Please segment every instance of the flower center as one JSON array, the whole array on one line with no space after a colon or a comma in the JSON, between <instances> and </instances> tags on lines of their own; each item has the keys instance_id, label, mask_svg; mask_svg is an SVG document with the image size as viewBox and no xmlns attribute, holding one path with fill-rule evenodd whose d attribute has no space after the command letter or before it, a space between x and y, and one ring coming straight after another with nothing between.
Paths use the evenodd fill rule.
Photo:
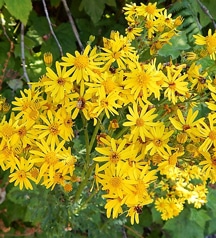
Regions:
<instances>
[{"instance_id":1,"label":"flower center","mask_svg":"<svg viewBox=\"0 0 216 238\"><path fill-rule=\"evenodd\" d=\"M20 137L24 137L25 136L27 131L26 130L25 126L21 127L18 131L18 133Z\"/></svg>"},{"instance_id":2,"label":"flower center","mask_svg":"<svg viewBox=\"0 0 216 238\"><path fill-rule=\"evenodd\" d=\"M209 136L210 139L212 140L216 140L216 131L212 130L214 131L210 131Z\"/></svg>"},{"instance_id":3,"label":"flower center","mask_svg":"<svg viewBox=\"0 0 216 238\"><path fill-rule=\"evenodd\" d=\"M141 127L144 125L144 120L142 118L138 118L136 121L136 126Z\"/></svg>"},{"instance_id":4,"label":"flower center","mask_svg":"<svg viewBox=\"0 0 216 238\"><path fill-rule=\"evenodd\" d=\"M110 157L110 161L115 164L117 164L119 160L119 155L115 152L113 152Z\"/></svg>"},{"instance_id":5,"label":"flower center","mask_svg":"<svg viewBox=\"0 0 216 238\"><path fill-rule=\"evenodd\" d=\"M58 129L59 125L56 123L52 123L54 124L50 125L49 129L52 135L58 135L59 131Z\"/></svg>"},{"instance_id":6,"label":"flower center","mask_svg":"<svg viewBox=\"0 0 216 238\"><path fill-rule=\"evenodd\" d=\"M89 61L88 57L83 55L80 55L76 57L74 61L74 65L76 68L81 70L87 67L89 63Z\"/></svg>"},{"instance_id":7,"label":"flower center","mask_svg":"<svg viewBox=\"0 0 216 238\"><path fill-rule=\"evenodd\" d=\"M45 156L45 158L44 158L46 162L48 165L52 165L56 164L57 160L56 153L54 152L48 152Z\"/></svg>"},{"instance_id":8,"label":"flower center","mask_svg":"<svg viewBox=\"0 0 216 238\"><path fill-rule=\"evenodd\" d=\"M175 90L176 86L177 85L173 82L172 82L170 83L169 84L169 88Z\"/></svg>"},{"instance_id":9,"label":"flower center","mask_svg":"<svg viewBox=\"0 0 216 238\"><path fill-rule=\"evenodd\" d=\"M156 9L154 5L150 5L146 6L146 12L151 15L153 15L154 14Z\"/></svg>"},{"instance_id":10,"label":"flower center","mask_svg":"<svg viewBox=\"0 0 216 238\"><path fill-rule=\"evenodd\" d=\"M115 188L119 188L121 184L121 178L117 177L113 177L110 181L111 186Z\"/></svg>"},{"instance_id":11,"label":"flower center","mask_svg":"<svg viewBox=\"0 0 216 238\"><path fill-rule=\"evenodd\" d=\"M158 147L162 146L162 141L159 139L155 139L154 142L154 144Z\"/></svg>"},{"instance_id":12,"label":"flower center","mask_svg":"<svg viewBox=\"0 0 216 238\"><path fill-rule=\"evenodd\" d=\"M22 180L26 179L26 175L25 171L21 170L19 171L17 171L18 177L21 181Z\"/></svg>"},{"instance_id":13,"label":"flower center","mask_svg":"<svg viewBox=\"0 0 216 238\"><path fill-rule=\"evenodd\" d=\"M104 100L101 100L101 105L103 108L107 108L108 106L108 101L106 99L102 99Z\"/></svg>"},{"instance_id":14,"label":"flower center","mask_svg":"<svg viewBox=\"0 0 216 238\"><path fill-rule=\"evenodd\" d=\"M144 72L141 73L140 73L137 75L137 79L139 86L144 87L142 86L146 86L146 85L149 81L149 75Z\"/></svg>"},{"instance_id":15,"label":"flower center","mask_svg":"<svg viewBox=\"0 0 216 238\"><path fill-rule=\"evenodd\" d=\"M216 47L216 38L213 36L207 36L206 39L207 45L211 47Z\"/></svg>"},{"instance_id":16,"label":"flower center","mask_svg":"<svg viewBox=\"0 0 216 238\"><path fill-rule=\"evenodd\" d=\"M58 78L57 82L60 86L64 86L64 85L66 81L64 78Z\"/></svg>"}]
</instances>

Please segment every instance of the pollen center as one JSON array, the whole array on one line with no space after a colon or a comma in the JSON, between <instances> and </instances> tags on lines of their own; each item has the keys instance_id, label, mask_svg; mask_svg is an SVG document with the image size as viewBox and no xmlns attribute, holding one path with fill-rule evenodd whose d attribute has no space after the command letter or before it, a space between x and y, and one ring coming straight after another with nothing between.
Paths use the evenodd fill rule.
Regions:
<instances>
[{"instance_id":1,"label":"pollen center","mask_svg":"<svg viewBox=\"0 0 216 238\"><path fill-rule=\"evenodd\" d=\"M116 188L120 187L121 183L121 178L117 177L115 177L111 179L110 182L111 186Z\"/></svg>"},{"instance_id":2,"label":"pollen center","mask_svg":"<svg viewBox=\"0 0 216 238\"><path fill-rule=\"evenodd\" d=\"M89 61L88 57L83 55L80 55L76 57L74 61L74 65L76 68L81 70L87 67L89 63Z\"/></svg>"},{"instance_id":3,"label":"pollen center","mask_svg":"<svg viewBox=\"0 0 216 238\"><path fill-rule=\"evenodd\" d=\"M149 14L153 15L154 14L156 9L154 5L150 5L146 6L146 12Z\"/></svg>"},{"instance_id":4,"label":"pollen center","mask_svg":"<svg viewBox=\"0 0 216 238\"><path fill-rule=\"evenodd\" d=\"M52 135L58 135L59 131L58 129L58 125L59 124L55 123L51 125L50 125L49 129Z\"/></svg>"},{"instance_id":5,"label":"pollen center","mask_svg":"<svg viewBox=\"0 0 216 238\"><path fill-rule=\"evenodd\" d=\"M57 82L60 86L64 86L64 85L66 81L64 78L58 78Z\"/></svg>"},{"instance_id":6,"label":"pollen center","mask_svg":"<svg viewBox=\"0 0 216 238\"><path fill-rule=\"evenodd\" d=\"M154 142L154 144L158 147L162 146L162 141L159 139L155 139Z\"/></svg>"},{"instance_id":7,"label":"pollen center","mask_svg":"<svg viewBox=\"0 0 216 238\"><path fill-rule=\"evenodd\" d=\"M212 130L214 131L210 131L209 136L210 139L212 140L216 140L216 131Z\"/></svg>"},{"instance_id":8,"label":"pollen center","mask_svg":"<svg viewBox=\"0 0 216 238\"><path fill-rule=\"evenodd\" d=\"M115 164L118 163L119 159L119 155L115 152L113 152L110 157L110 161Z\"/></svg>"},{"instance_id":9,"label":"pollen center","mask_svg":"<svg viewBox=\"0 0 216 238\"><path fill-rule=\"evenodd\" d=\"M21 179L25 179L26 178L26 174L25 171L21 170L22 171L18 171L18 178Z\"/></svg>"},{"instance_id":10,"label":"pollen center","mask_svg":"<svg viewBox=\"0 0 216 238\"><path fill-rule=\"evenodd\" d=\"M136 121L136 126L141 127L144 125L144 120L142 118L138 118Z\"/></svg>"},{"instance_id":11,"label":"pollen center","mask_svg":"<svg viewBox=\"0 0 216 238\"><path fill-rule=\"evenodd\" d=\"M13 127L10 126L6 124L5 126L4 124L4 126L1 131L1 132L4 138L5 137L6 139L10 139L10 137L14 134L14 130Z\"/></svg>"},{"instance_id":12,"label":"pollen center","mask_svg":"<svg viewBox=\"0 0 216 238\"><path fill-rule=\"evenodd\" d=\"M144 72L141 73L140 73L137 75L137 79L139 86L144 87L142 86L146 86L146 85L149 81L149 75Z\"/></svg>"}]
</instances>

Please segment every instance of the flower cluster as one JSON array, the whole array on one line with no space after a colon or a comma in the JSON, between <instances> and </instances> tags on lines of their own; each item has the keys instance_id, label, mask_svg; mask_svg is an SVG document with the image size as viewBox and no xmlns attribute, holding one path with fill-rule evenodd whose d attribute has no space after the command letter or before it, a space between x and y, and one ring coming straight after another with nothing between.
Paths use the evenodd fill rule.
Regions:
<instances>
[{"instance_id":1,"label":"flower cluster","mask_svg":"<svg viewBox=\"0 0 216 238\"><path fill-rule=\"evenodd\" d=\"M115 218L125 211L131 219L131 223L139 222L139 215L142 211L143 206L153 203L165 221L176 216L183 210L185 203L192 204L197 208L205 204L208 191L208 183L216 183L216 86L213 74L192 56L196 52L190 52L183 63L165 62L157 62L157 58L144 62L140 61L139 54L145 49L149 49L151 54L155 55L163 45L168 43L171 38L178 33L176 27L182 23L182 17L174 18L164 9L157 9L156 4L150 4L138 6L134 4L128 5L124 8L126 19L129 25L125 36L117 32L111 32L110 38L103 38L103 45L99 47L91 47L89 43L81 54L77 50L74 55L67 53L61 62L55 62L55 69L47 67L46 74L42 76L38 82L31 84L31 88L21 91L21 96L13 101L13 111L8 122L4 116L0 124L0 165L3 170L10 170L9 181L22 188L33 189L36 184L40 184L52 189L58 184L63 186L66 191L71 192L74 181L78 181L74 173L76 163L78 159L70 145L78 138L73 128L82 120L85 139L83 146L86 150L85 168L89 169L86 173L85 183L91 178L91 169L94 168L94 179L98 188L103 191L103 197L106 201L107 216ZM206 46L207 51L206 58L214 58L216 37L211 31L207 37L195 36L197 48ZM199 112L203 106L204 112Z\"/></svg>"}]
</instances>

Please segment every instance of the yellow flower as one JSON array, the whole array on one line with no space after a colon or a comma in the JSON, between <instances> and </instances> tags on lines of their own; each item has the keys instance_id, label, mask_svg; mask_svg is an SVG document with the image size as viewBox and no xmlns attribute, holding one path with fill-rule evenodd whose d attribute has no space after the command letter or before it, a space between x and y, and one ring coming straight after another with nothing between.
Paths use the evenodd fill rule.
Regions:
<instances>
[{"instance_id":1,"label":"yellow flower","mask_svg":"<svg viewBox=\"0 0 216 238\"><path fill-rule=\"evenodd\" d=\"M199 131L197 126L205 119L203 118L201 118L197 120L196 119L198 115L199 111L197 110L193 112L193 110L191 107L188 111L188 113L186 119L185 118L181 110L179 108L177 111L177 116L179 117L175 118L177 119L169 117L170 122L171 122L176 129L187 133L191 138L198 137L202 136L201 135Z\"/></svg>"},{"instance_id":2,"label":"yellow flower","mask_svg":"<svg viewBox=\"0 0 216 238\"><path fill-rule=\"evenodd\" d=\"M188 87L187 89L188 84L189 83L184 80L187 78L187 74L181 74L182 68L180 67L176 69L174 66L168 66L166 67L167 71L167 77L168 78L164 79L165 85L164 85L166 88L164 92L164 96L167 97L170 102L171 100L173 104L176 104L178 100L178 96L185 96L188 91Z\"/></svg>"},{"instance_id":3,"label":"yellow flower","mask_svg":"<svg viewBox=\"0 0 216 238\"><path fill-rule=\"evenodd\" d=\"M199 147L200 151L207 151L211 148L212 144L215 148L216 146L216 113L212 114L208 114L208 120L209 124L208 125L204 122L203 121L199 127L198 125L198 128L201 134L205 139L201 146Z\"/></svg>"},{"instance_id":4,"label":"yellow flower","mask_svg":"<svg viewBox=\"0 0 216 238\"><path fill-rule=\"evenodd\" d=\"M109 168L107 168L104 172L106 173L99 173L96 175L100 178L100 182L102 186L102 190L108 191L106 198L109 198L109 194L112 198L113 195L116 195L122 199L126 193L127 194L130 193L134 190L134 186L133 185L137 182L128 178L127 167L128 167L127 163L121 162L116 165L115 169Z\"/></svg>"},{"instance_id":5,"label":"yellow flower","mask_svg":"<svg viewBox=\"0 0 216 238\"><path fill-rule=\"evenodd\" d=\"M150 64L142 66L143 65L139 64L136 69L132 70L130 73L126 73L126 80L124 81L125 89L129 89L131 90L131 94L134 95L134 99L136 99L140 97L146 102L147 98L154 94L156 98L160 99L160 91L161 87L158 83L161 79L162 77L160 72L155 69L154 65L150 65Z\"/></svg>"},{"instance_id":6,"label":"yellow flower","mask_svg":"<svg viewBox=\"0 0 216 238\"><path fill-rule=\"evenodd\" d=\"M94 108L95 109L91 112L94 113L95 113L97 117L104 111L108 119L109 117L110 119L110 113L113 115L118 115L118 111L116 109L123 107L117 101L121 99L120 97L116 92L112 92L107 95L106 95L104 87L101 87L98 91L98 98L96 102L92 104Z\"/></svg>"},{"instance_id":7,"label":"yellow flower","mask_svg":"<svg viewBox=\"0 0 216 238\"><path fill-rule=\"evenodd\" d=\"M118 217L118 215L123 213L123 210L121 206L122 206L122 199L117 195L108 195L108 198L106 202L105 208L106 210L106 214L108 218L110 218L112 213L112 217L113 219ZM105 198L107 197L107 195L106 194L102 196Z\"/></svg>"},{"instance_id":8,"label":"yellow flower","mask_svg":"<svg viewBox=\"0 0 216 238\"><path fill-rule=\"evenodd\" d=\"M130 140L133 139L134 143L138 138L139 137L141 137L142 141L146 142L145 141L146 136L151 136L151 134L149 132L150 127L158 125L158 123L152 121L157 117L157 114L154 114L154 113L156 109L154 108L148 110L148 105L143 105L139 110L138 106L135 102L132 109L129 105L129 110L130 114L127 114L126 117L129 121L124 122L123 125L124 126L129 126L131 131Z\"/></svg>"},{"instance_id":9,"label":"yellow flower","mask_svg":"<svg viewBox=\"0 0 216 238\"><path fill-rule=\"evenodd\" d=\"M208 31L208 35L205 37L199 34L198 35L194 35L195 40L195 44L200 45L204 45L211 59L215 60L216 46L216 33L215 31L212 35L212 31L210 28Z\"/></svg>"},{"instance_id":10,"label":"yellow flower","mask_svg":"<svg viewBox=\"0 0 216 238\"><path fill-rule=\"evenodd\" d=\"M104 170L109 167L112 169L114 169L117 164L121 161L125 161L128 158L132 156L133 152L132 152L126 148L126 140L117 141L113 138L111 138L110 145L109 145L105 147L96 147L95 150L104 156L99 156L94 158L93 160L97 162L105 162L99 169L100 171ZM103 138L101 138L101 141L107 143L107 140Z\"/></svg>"},{"instance_id":11,"label":"yellow flower","mask_svg":"<svg viewBox=\"0 0 216 238\"><path fill-rule=\"evenodd\" d=\"M100 72L100 70L99 66L104 63L95 60L98 56L97 52L96 51L96 47L92 49L90 45L88 44L84 50L82 54L81 54L77 51L75 51L75 56L71 55L70 53L66 53L67 57L62 57L63 62L60 63L60 65L68 67L70 67L69 71L73 74L72 75L71 77L72 81L76 81L77 84L81 84L81 87L83 87L85 82L90 81L88 80L94 81L101 77L96 73L98 69Z\"/></svg>"},{"instance_id":12,"label":"yellow flower","mask_svg":"<svg viewBox=\"0 0 216 238\"><path fill-rule=\"evenodd\" d=\"M52 94L50 94L54 102L59 102L66 96L64 95L70 93L70 92L72 88L72 84L73 80L70 76L72 72L72 70L71 69L67 71L66 68L66 67L61 68L60 64L57 60L56 62L56 67L57 73L55 73L52 69L48 67L46 69L47 71L46 76L50 79L42 83L45 87L45 92L49 92Z\"/></svg>"},{"instance_id":13,"label":"yellow flower","mask_svg":"<svg viewBox=\"0 0 216 238\"><path fill-rule=\"evenodd\" d=\"M62 149L64 144L64 141L63 141L56 146L54 142L50 142L52 143L50 144L44 141L46 140L41 139L41 143L37 142L38 141L35 142L37 146L35 149L30 150L31 158L31 160L32 162L40 167L39 176L38 174L37 182L40 182L41 178L45 175L49 175L51 170L55 170L63 167L65 165L59 163L61 156Z\"/></svg>"},{"instance_id":14,"label":"yellow flower","mask_svg":"<svg viewBox=\"0 0 216 238\"><path fill-rule=\"evenodd\" d=\"M11 182L15 182L14 184L15 186L19 185L19 187L21 190L25 187L27 189L33 189L32 185L29 180L29 179L33 178L31 176L30 170L33 166L33 163L29 163L31 162L27 160L22 157L19 159L15 158L15 161L14 161L16 164L15 169L16 171L9 175L10 180L8 181Z\"/></svg>"},{"instance_id":15,"label":"yellow flower","mask_svg":"<svg viewBox=\"0 0 216 238\"><path fill-rule=\"evenodd\" d=\"M169 138L173 133L175 131L171 130L167 132L165 130L165 125L161 125L163 126L158 127L160 126L150 128L148 137L150 140L149 144L146 147L146 151L151 151L149 152L151 156L155 154L155 153L159 153L161 155L169 153L171 153L171 148L168 144L169 140Z\"/></svg>"}]
</instances>

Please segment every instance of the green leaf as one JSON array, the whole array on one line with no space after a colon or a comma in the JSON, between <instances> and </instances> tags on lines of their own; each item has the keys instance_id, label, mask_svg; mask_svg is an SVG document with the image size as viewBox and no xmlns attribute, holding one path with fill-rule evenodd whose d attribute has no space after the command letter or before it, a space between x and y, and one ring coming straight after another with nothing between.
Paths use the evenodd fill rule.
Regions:
<instances>
[{"instance_id":1,"label":"green leaf","mask_svg":"<svg viewBox=\"0 0 216 238\"><path fill-rule=\"evenodd\" d=\"M1 9L4 3L4 0L0 0L0 7Z\"/></svg>"},{"instance_id":2,"label":"green leaf","mask_svg":"<svg viewBox=\"0 0 216 238\"><path fill-rule=\"evenodd\" d=\"M20 79L12 79L7 82L7 83L11 89L15 91L15 90L20 89L24 88L23 87L23 81Z\"/></svg>"},{"instance_id":3,"label":"green leaf","mask_svg":"<svg viewBox=\"0 0 216 238\"><path fill-rule=\"evenodd\" d=\"M8 10L12 16L19 20L24 24L26 25L26 24L28 20L29 15L32 9L32 5L31 0L6 0L5 3Z\"/></svg>"},{"instance_id":4,"label":"green leaf","mask_svg":"<svg viewBox=\"0 0 216 238\"><path fill-rule=\"evenodd\" d=\"M116 7L116 1L114 0L106 0L105 3L106 5Z\"/></svg>"},{"instance_id":5,"label":"green leaf","mask_svg":"<svg viewBox=\"0 0 216 238\"><path fill-rule=\"evenodd\" d=\"M105 6L105 2L107 2L103 0L97 1L99 0L82 0L81 4L80 5L80 11L83 7L85 11L88 15L89 15L93 23L97 23L100 19L103 13Z\"/></svg>"},{"instance_id":6,"label":"green leaf","mask_svg":"<svg viewBox=\"0 0 216 238\"><path fill-rule=\"evenodd\" d=\"M190 213L189 209L185 208L180 214L180 215L174 218L167 221L163 227L163 229L168 231L170 233L170 237L181 238L189 237L192 238L203 238L204 236L203 232L204 232L202 227L201 227L195 222L188 219L190 217Z\"/></svg>"},{"instance_id":7,"label":"green leaf","mask_svg":"<svg viewBox=\"0 0 216 238\"><path fill-rule=\"evenodd\" d=\"M190 220L196 222L204 231L205 226L207 221L211 219L211 218L204 209L200 209L200 210L193 208L191 208L190 211L191 212L190 216Z\"/></svg>"},{"instance_id":8,"label":"green leaf","mask_svg":"<svg viewBox=\"0 0 216 238\"><path fill-rule=\"evenodd\" d=\"M191 47L187 44L187 40L186 33L182 32L172 38L170 41L171 42L171 46L170 44L165 44L159 52L159 56L160 55L165 57L170 56L173 58L171 59L176 59L181 53L181 51L189 49Z\"/></svg>"}]
</instances>

